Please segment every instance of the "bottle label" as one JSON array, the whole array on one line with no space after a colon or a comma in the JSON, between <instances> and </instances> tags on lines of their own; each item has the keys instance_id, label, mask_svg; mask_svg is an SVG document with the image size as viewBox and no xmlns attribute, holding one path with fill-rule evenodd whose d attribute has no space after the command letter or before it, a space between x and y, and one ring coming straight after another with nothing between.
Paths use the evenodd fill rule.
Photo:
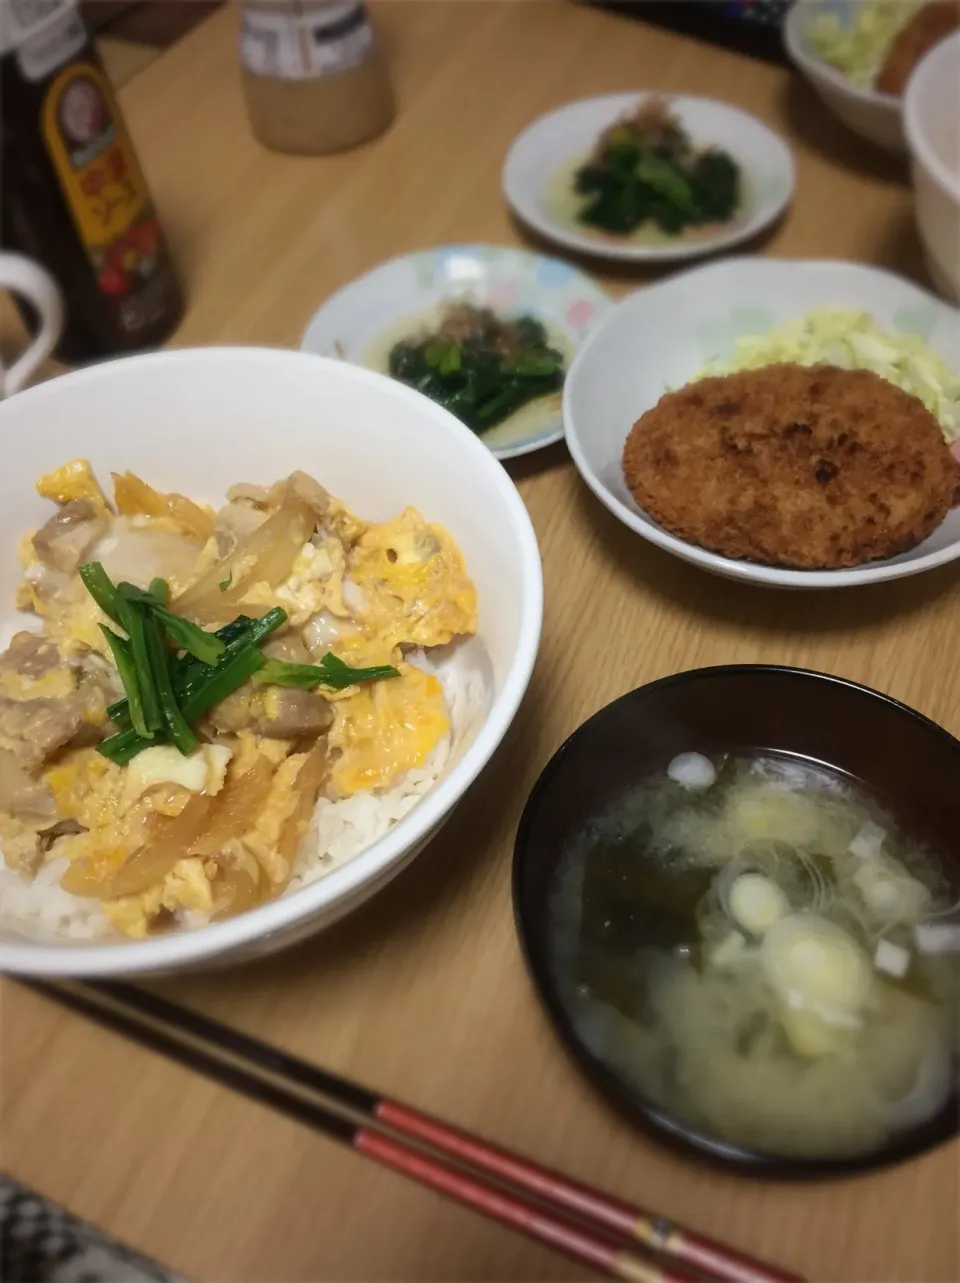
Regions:
<instances>
[{"instance_id":1,"label":"bottle label","mask_svg":"<svg viewBox=\"0 0 960 1283\"><path fill-rule=\"evenodd\" d=\"M80 62L66 67L47 89L41 123L44 139L81 241L92 264L100 291L114 302L121 328L132 335L158 318L168 304L166 274L159 271L163 250L160 231L139 164L107 81L97 66Z\"/></svg>"},{"instance_id":2,"label":"bottle label","mask_svg":"<svg viewBox=\"0 0 960 1283\"><path fill-rule=\"evenodd\" d=\"M240 51L242 64L253 74L289 80L314 79L339 73L360 65L367 57L373 45L373 33L362 4L354 0L338 3L327 0L302 0L295 7L291 4L246 5L243 18Z\"/></svg>"}]
</instances>

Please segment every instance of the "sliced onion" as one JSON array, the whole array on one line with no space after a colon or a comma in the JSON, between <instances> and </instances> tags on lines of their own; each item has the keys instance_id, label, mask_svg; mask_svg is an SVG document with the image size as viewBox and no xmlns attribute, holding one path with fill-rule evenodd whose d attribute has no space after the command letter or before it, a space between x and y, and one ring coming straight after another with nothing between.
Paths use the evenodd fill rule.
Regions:
<instances>
[{"instance_id":1,"label":"sliced onion","mask_svg":"<svg viewBox=\"0 0 960 1283\"><path fill-rule=\"evenodd\" d=\"M320 790L326 778L328 766L327 743L325 737L320 737L309 752L298 773L295 784L296 801L292 811L282 826L278 842L278 853L286 863L287 879L291 872L314 810Z\"/></svg>"},{"instance_id":2,"label":"sliced onion","mask_svg":"<svg viewBox=\"0 0 960 1283\"><path fill-rule=\"evenodd\" d=\"M216 881L217 908L212 916L212 920L220 920L231 917L255 907L260 902L262 893L261 876L259 871L255 874L235 863L222 862Z\"/></svg>"},{"instance_id":3,"label":"sliced onion","mask_svg":"<svg viewBox=\"0 0 960 1283\"><path fill-rule=\"evenodd\" d=\"M177 817L155 826L154 835L117 869L106 876L98 875L91 862L84 860L71 864L61 879L61 887L71 894L108 899L139 894L164 878L179 860L188 854L204 830L214 800L204 795L193 796Z\"/></svg>"},{"instance_id":4,"label":"sliced onion","mask_svg":"<svg viewBox=\"0 0 960 1283\"><path fill-rule=\"evenodd\" d=\"M260 755L252 766L242 775L231 772L223 789L216 797L214 807L203 832L190 849L191 853L203 856L211 855L222 849L230 840L240 837L254 826L258 814L269 793L272 780L272 771L267 759Z\"/></svg>"},{"instance_id":5,"label":"sliced onion","mask_svg":"<svg viewBox=\"0 0 960 1283\"><path fill-rule=\"evenodd\" d=\"M219 622L233 616L243 597L254 585L265 583L272 591L288 577L297 557L315 529L317 517L300 498L291 495L276 512L246 538L240 541L232 553L217 562L195 583L186 589L174 602L173 609L202 623Z\"/></svg>"}]
</instances>

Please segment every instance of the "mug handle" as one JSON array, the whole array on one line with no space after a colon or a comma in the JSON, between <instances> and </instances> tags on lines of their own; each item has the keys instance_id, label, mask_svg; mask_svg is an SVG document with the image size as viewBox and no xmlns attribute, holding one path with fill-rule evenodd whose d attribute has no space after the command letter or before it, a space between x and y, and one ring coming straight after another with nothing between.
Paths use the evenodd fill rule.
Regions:
<instances>
[{"instance_id":1,"label":"mug handle","mask_svg":"<svg viewBox=\"0 0 960 1283\"><path fill-rule=\"evenodd\" d=\"M39 331L23 354L1 375L0 395L9 395L19 391L42 362L51 355L62 331L64 318L63 300L59 288L47 271L34 261L20 254L1 252L0 257L0 286L27 298L37 308L41 323Z\"/></svg>"}]
</instances>

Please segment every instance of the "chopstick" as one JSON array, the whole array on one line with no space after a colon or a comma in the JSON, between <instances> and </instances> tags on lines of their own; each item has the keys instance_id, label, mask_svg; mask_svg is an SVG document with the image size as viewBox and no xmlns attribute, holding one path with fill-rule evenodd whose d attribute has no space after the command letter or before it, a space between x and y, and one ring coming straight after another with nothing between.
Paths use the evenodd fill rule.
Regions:
<instances>
[{"instance_id":1,"label":"chopstick","mask_svg":"<svg viewBox=\"0 0 960 1283\"><path fill-rule=\"evenodd\" d=\"M20 983L301 1122L385 1165L608 1276L644 1283L693 1283L686 1266L711 1283L802 1283L798 1276L762 1263L591 1188L354 1083L141 989L115 982L44 981L18 977ZM659 1259L645 1259L629 1249L636 1248Z\"/></svg>"}]
</instances>

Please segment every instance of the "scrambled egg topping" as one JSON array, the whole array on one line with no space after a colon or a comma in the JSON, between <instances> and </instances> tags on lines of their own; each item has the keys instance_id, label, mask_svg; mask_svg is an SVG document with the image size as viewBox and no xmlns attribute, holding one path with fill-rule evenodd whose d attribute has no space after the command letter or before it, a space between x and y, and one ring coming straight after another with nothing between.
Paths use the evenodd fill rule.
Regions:
<instances>
[{"instance_id":1,"label":"scrambled egg topping","mask_svg":"<svg viewBox=\"0 0 960 1283\"><path fill-rule=\"evenodd\" d=\"M0 656L0 760L17 758L17 740L28 713L42 717L47 740L24 781L34 792L5 797L0 769L0 828L6 857L28 875L47 859L69 861L61 884L75 895L96 897L115 930L134 938L185 921L230 913L283 890L317 796L336 799L393 786L411 769L424 767L451 729L441 682L416 664L416 650L444 645L477 629L476 594L450 533L409 508L388 522L368 524L299 472L270 489L236 486L219 512L179 495L160 493L130 473L114 474L114 502L109 504L87 461L79 458L39 479L38 492L59 506L47 525L22 541L19 551L25 570L17 605L39 617L50 653ZM112 578L145 588L156 577L169 583L171 607L209 629L282 605L288 621L270 640L266 653L296 664L319 664L330 653L353 667L393 665L400 675L340 690L248 685L213 708L196 727L203 745L188 757L168 743L148 747L121 766L98 753L96 743L115 730L106 710L123 695L103 626L113 626L76 573L80 563L99 560ZM59 739L51 709L71 711ZM281 534L257 536L270 519ZM290 545L290 536L307 530L308 538Z\"/></svg>"},{"instance_id":2,"label":"scrambled egg topping","mask_svg":"<svg viewBox=\"0 0 960 1283\"><path fill-rule=\"evenodd\" d=\"M90 502L101 512L108 512L106 499L93 473L89 461L83 458L78 458L39 478L36 484L36 489L40 496L51 500L60 505L65 505L71 501L84 500Z\"/></svg>"},{"instance_id":3,"label":"scrambled egg topping","mask_svg":"<svg viewBox=\"0 0 960 1283\"><path fill-rule=\"evenodd\" d=\"M329 744L340 751L330 773L338 794L347 795L388 784L405 771L424 764L437 744L449 733L450 725L441 685L437 678L411 665L401 664L401 677L388 682L368 684L349 699L338 702Z\"/></svg>"}]
</instances>

